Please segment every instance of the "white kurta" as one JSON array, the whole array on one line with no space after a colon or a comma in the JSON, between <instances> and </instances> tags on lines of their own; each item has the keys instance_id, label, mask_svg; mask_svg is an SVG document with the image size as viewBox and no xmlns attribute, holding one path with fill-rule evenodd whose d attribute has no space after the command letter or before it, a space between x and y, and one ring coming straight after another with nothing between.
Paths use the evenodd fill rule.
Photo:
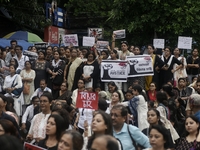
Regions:
<instances>
[{"instance_id":1,"label":"white kurta","mask_svg":"<svg viewBox=\"0 0 200 150\"><path fill-rule=\"evenodd\" d=\"M14 85L16 85L15 88L20 88L22 87L22 83L21 76L17 74L15 74L15 75L11 77L10 75L5 78L3 87L4 89L7 88L11 88L13 83L14 80ZM22 106L24 103L23 93L20 93L22 94L18 97L17 97L13 94L6 93L5 96L9 97L9 96L13 98L14 100L14 108L18 116L21 116L22 114Z\"/></svg>"},{"instance_id":2,"label":"white kurta","mask_svg":"<svg viewBox=\"0 0 200 150\"><path fill-rule=\"evenodd\" d=\"M149 124L147 120L147 116L148 108L147 103L142 95L138 95L139 98L137 110L138 116L138 128L142 131L144 129L149 127Z\"/></svg>"},{"instance_id":3,"label":"white kurta","mask_svg":"<svg viewBox=\"0 0 200 150\"><path fill-rule=\"evenodd\" d=\"M31 69L31 71L30 72L26 72L26 70L22 70L20 73L20 74L23 80L23 78L31 78L32 80L32 82L28 82L28 85L30 85L30 90L29 94L23 94L24 98L25 105L26 104L30 104L30 99L33 94L35 89L34 84L35 75L35 71Z\"/></svg>"}]
</instances>

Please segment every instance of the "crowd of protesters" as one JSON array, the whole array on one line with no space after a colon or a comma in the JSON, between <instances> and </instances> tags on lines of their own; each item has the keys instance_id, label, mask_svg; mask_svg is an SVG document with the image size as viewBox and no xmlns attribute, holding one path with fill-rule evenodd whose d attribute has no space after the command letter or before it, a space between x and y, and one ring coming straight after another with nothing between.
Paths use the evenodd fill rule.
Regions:
<instances>
[{"instance_id":1,"label":"crowd of protesters","mask_svg":"<svg viewBox=\"0 0 200 150\"><path fill-rule=\"evenodd\" d=\"M186 58L180 55L182 51L177 48L173 50L169 47L165 47L160 55L156 53L156 49L151 45L146 46L146 53L151 56L153 65L154 72L154 76L142 76L129 78L127 83L116 82L111 80L110 82L102 82L100 78L101 64L102 60L126 60L126 56L143 55L143 53L138 46L129 46L126 41L121 41L121 49L115 46L115 34L112 37L112 45L107 47L108 50L98 51L95 45L89 48L85 47L53 47L49 46L44 50L37 50L35 46L29 47L27 51L37 53L38 57L32 60L27 56L23 54L23 50L22 46L18 45L16 40L12 40L9 46L0 48L0 142L1 150L22 150L23 143L26 142L50 150L159 150L200 150L200 85L199 68L200 62L198 49L194 49L191 54ZM98 92L98 110L83 108L76 108L77 99L79 91Z\"/></svg>"}]
</instances>

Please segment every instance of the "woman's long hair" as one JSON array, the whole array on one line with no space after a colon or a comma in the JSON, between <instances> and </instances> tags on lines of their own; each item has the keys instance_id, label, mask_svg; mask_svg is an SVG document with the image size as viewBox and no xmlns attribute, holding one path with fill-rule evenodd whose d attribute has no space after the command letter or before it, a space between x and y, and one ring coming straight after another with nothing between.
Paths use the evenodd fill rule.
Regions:
<instances>
[{"instance_id":1,"label":"woman's long hair","mask_svg":"<svg viewBox=\"0 0 200 150\"><path fill-rule=\"evenodd\" d=\"M110 135L113 136L112 121L111 116L108 114L102 111L98 111L94 114L93 119L96 115L100 114L102 117L104 121L106 126L107 126L107 129L106 129L104 134L106 135ZM96 137L95 133L89 138L87 148L90 149L94 140Z\"/></svg>"},{"instance_id":2,"label":"woman's long hair","mask_svg":"<svg viewBox=\"0 0 200 150\"><path fill-rule=\"evenodd\" d=\"M148 100L147 96L143 91L142 87L141 86L136 84L137 85L135 85L131 88L134 89L136 91L137 90L139 94L143 96L146 102Z\"/></svg>"}]
</instances>

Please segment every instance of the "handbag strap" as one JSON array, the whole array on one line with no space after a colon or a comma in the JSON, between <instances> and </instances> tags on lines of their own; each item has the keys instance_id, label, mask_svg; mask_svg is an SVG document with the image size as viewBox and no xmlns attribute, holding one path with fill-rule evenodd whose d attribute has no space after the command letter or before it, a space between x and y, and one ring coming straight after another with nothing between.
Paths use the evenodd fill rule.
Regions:
<instances>
[{"instance_id":1,"label":"handbag strap","mask_svg":"<svg viewBox=\"0 0 200 150\"><path fill-rule=\"evenodd\" d=\"M17 74L16 74L11 86L12 87L16 86L14 84L14 83L17 77Z\"/></svg>"},{"instance_id":2,"label":"handbag strap","mask_svg":"<svg viewBox=\"0 0 200 150\"><path fill-rule=\"evenodd\" d=\"M132 141L132 143L135 148L136 150L137 148L137 146L135 141L132 136L130 132L129 125L127 123L127 129L130 137Z\"/></svg>"}]
</instances>

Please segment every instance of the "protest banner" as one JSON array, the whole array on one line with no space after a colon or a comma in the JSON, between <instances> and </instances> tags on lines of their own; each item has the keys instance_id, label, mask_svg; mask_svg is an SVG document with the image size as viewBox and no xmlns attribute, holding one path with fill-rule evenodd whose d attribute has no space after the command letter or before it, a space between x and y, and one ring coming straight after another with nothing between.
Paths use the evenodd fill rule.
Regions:
<instances>
[{"instance_id":1,"label":"protest banner","mask_svg":"<svg viewBox=\"0 0 200 150\"><path fill-rule=\"evenodd\" d=\"M25 142L24 145L24 150L47 150L47 149L34 145L33 145L29 143Z\"/></svg>"},{"instance_id":2,"label":"protest banner","mask_svg":"<svg viewBox=\"0 0 200 150\"><path fill-rule=\"evenodd\" d=\"M192 49L192 37L187 37L179 36L178 39L178 48L183 49Z\"/></svg>"},{"instance_id":3,"label":"protest banner","mask_svg":"<svg viewBox=\"0 0 200 150\"><path fill-rule=\"evenodd\" d=\"M31 64L38 58L38 54L37 53L25 50L23 53L23 55L28 56L31 63Z\"/></svg>"},{"instance_id":4,"label":"protest banner","mask_svg":"<svg viewBox=\"0 0 200 150\"><path fill-rule=\"evenodd\" d=\"M93 37L85 37L84 35L83 40L83 46L91 46L92 47L95 43L95 38Z\"/></svg>"},{"instance_id":5,"label":"protest banner","mask_svg":"<svg viewBox=\"0 0 200 150\"><path fill-rule=\"evenodd\" d=\"M152 58L148 55L138 55L134 56L127 56L127 60L129 64L130 70L128 76L129 77L145 76L154 75L153 69Z\"/></svg>"},{"instance_id":6,"label":"protest banner","mask_svg":"<svg viewBox=\"0 0 200 150\"><path fill-rule=\"evenodd\" d=\"M96 37L98 39L102 39L103 37L103 29L101 28L88 28L88 36L91 37Z\"/></svg>"},{"instance_id":7,"label":"protest banner","mask_svg":"<svg viewBox=\"0 0 200 150\"><path fill-rule=\"evenodd\" d=\"M112 81L121 82L127 82L128 71L127 70L127 61L121 60L117 61L111 60L102 60L101 65L101 81L106 82Z\"/></svg>"},{"instance_id":8,"label":"protest banner","mask_svg":"<svg viewBox=\"0 0 200 150\"><path fill-rule=\"evenodd\" d=\"M77 34L66 34L68 35L63 35L62 38L62 40L65 46L71 46L69 45L78 46L78 39Z\"/></svg>"},{"instance_id":9,"label":"protest banner","mask_svg":"<svg viewBox=\"0 0 200 150\"><path fill-rule=\"evenodd\" d=\"M82 92L78 92L78 94L76 104L76 108L82 108L93 109L97 110L98 108L98 93L84 91Z\"/></svg>"},{"instance_id":10,"label":"protest banner","mask_svg":"<svg viewBox=\"0 0 200 150\"><path fill-rule=\"evenodd\" d=\"M165 45L165 40L163 39L153 39L153 45L155 48L159 48L164 49Z\"/></svg>"},{"instance_id":11,"label":"protest banner","mask_svg":"<svg viewBox=\"0 0 200 150\"><path fill-rule=\"evenodd\" d=\"M46 48L50 45L49 44L45 42L41 42L39 43L34 43L34 45L37 49L37 51L42 51L46 52Z\"/></svg>"},{"instance_id":12,"label":"protest banner","mask_svg":"<svg viewBox=\"0 0 200 150\"><path fill-rule=\"evenodd\" d=\"M109 42L107 41L97 41L96 49L100 51L105 50L107 50L107 46L109 46Z\"/></svg>"},{"instance_id":13,"label":"protest banner","mask_svg":"<svg viewBox=\"0 0 200 150\"><path fill-rule=\"evenodd\" d=\"M115 39L121 39L126 37L125 29L121 30L119 30L113 31L113 34L115 34Z\"/></svg>"}]
</instances>

